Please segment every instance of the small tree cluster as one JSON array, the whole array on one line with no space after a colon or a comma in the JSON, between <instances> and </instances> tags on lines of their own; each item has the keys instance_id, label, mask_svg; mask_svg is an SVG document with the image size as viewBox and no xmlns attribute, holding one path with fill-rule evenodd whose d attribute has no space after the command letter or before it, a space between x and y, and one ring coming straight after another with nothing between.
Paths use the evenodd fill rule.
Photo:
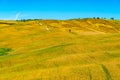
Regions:
<instances>
[{"instance_id":1,"label":"small tree cluster","mask_svg":"<svg viewBox=\"0 0 120 80\"><path fill-rule=\"evenodd\" d=\"M24 22L37 20L42 20L40 19L23 19L19 20L15 20L19 22Z\"/></svg>"}]
</instances>

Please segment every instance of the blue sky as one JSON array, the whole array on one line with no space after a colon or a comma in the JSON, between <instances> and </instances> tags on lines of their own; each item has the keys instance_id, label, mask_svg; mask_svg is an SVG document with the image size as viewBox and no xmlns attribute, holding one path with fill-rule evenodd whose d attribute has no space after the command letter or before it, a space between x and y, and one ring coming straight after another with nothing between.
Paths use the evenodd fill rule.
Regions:
<instances>
[{"instance_id":1,"label":"blue sky","mask_svg":"<svg viewBox=\"0 0 120 80\"><path fill-rule=\"evenodd\" d=\"M108 17L106 18L114 17L118 19L120 19L120 0L0 0L0 19L29 19L27 18L36 19L34 18L41 19L63 19L78 18L95 17Z\"/></svg>"}]
</instances>

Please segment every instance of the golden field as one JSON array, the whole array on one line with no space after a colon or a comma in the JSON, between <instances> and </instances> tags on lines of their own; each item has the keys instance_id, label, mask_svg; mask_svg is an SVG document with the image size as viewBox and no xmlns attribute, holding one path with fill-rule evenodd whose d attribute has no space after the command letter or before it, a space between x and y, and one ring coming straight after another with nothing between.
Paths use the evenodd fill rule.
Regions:
<instances>
[{"instance_id":1,"label":"golden field","mask_svg":"<svg viewBox=\"0 0 120 80\"><path fill-rule=\"evenodd\" d=\"M1 20L0 23L0 48L9 48L13 50L9 52L8 51L7 55L1 55L0 58L0 80L120 80L120 21L118 20L114 20L92 19L81 19L79 20L34 20L22 22L23 21L5 21ZM46 30L47 27L50 30Z\"/></svg>"}]
</instances>

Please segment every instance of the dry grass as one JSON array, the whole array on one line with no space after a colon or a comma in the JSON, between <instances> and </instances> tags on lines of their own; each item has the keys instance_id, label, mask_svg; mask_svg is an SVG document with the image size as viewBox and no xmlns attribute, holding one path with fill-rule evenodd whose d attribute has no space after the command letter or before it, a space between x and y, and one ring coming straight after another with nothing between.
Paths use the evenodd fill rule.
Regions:
<instances>
[{"instance_id":1,"label":"dry grass","mask_svg":"<svg viewBox=\"0 0 120 80\"><path fill-rule=\"evenodd\" d=\"M44 20L38 21L44 24L43 26L40 26L37 21L20 22L8 21L7 22L15 23L11 25L7 24L7 25L0 24L0 30L1 34L0 35L0 48L12 48L13 51L8 53L8 55L0 56L0 80L120 80L120 49L120 41L119 43L120 38L120 34L115 27L119 28L115 22L111 21L99 20L90 19L86 20L72 20L64 21L48 20ZM50 30L49 32L45 30L46 26L48 26ZM101 30L99 25L101 25L105 27L105 28ZM110 30L118 32L116 33L110 32L112 31ZM69 30L70 29L73 31L69 32ZM119 22L118 20L117 23Z\"/></svg>"}]
</instances>

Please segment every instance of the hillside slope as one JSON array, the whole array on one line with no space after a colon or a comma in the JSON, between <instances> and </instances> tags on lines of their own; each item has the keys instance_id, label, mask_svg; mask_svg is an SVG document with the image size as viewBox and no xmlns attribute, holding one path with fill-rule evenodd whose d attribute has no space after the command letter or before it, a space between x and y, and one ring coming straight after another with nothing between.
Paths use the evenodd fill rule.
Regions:
<instances>
[{"instance_id":1,"label":"hillside slope","mask_svg":"<svg viewBox=\"0 0 120 80\"><path fill-rule=\"evenodd\" d=\"M120 41L119 43L120 37L120 21L114 21L98 19L84 19L80 20L41 20L21 22L11 21L0 21L0 48L2 53L4 49L8 51L5 55L1 55L0 58L0 80L120 80Z\"/></svg>"}]
</instances>

